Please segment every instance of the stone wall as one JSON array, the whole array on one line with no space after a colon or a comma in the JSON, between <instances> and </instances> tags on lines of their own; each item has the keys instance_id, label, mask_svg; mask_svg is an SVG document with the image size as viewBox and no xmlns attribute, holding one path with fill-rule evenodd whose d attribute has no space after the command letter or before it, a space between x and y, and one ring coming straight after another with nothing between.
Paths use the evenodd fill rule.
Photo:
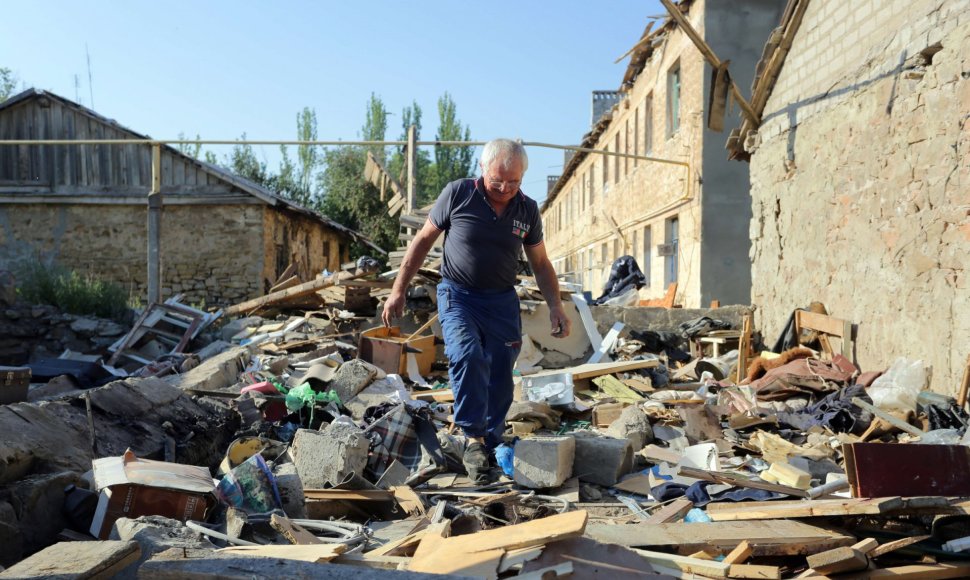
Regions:
<instances>
[{"instance_id":1,"label":"stone wall","mask_svg":"<svg viewBox=\"0 0 970 580\"><path fill-rule=\"evenodd\" d=\"M144 206L107 205L17 204L0 206L0 269L15 269L17 261L24 259L54 261L64 266L119 283L132 296L144 300L147 292L146 255L147 210ZM263 205L168 205L163 210L161 250L163 285L163 299L180 292L186 295L185 301L195 303L204 300L207 305L232 303L262 294L263 245L262 241Z\"/></svg>"},{"instance_id":2,"label":"stone wall","mask_svg":"<svg viewBox=\"0 0 970 580\"><path fill-rule=\"evenodd\" d=\"M21 366L29 362L44 358L56 358L68 349L80 354L104 354L107 348L130 329L113 321L63 313L51 306L20 303L14 304L4 304L0 301L0 366Z\"/></svg>"},{"instance_id":3,"label":"stone wall","mask_svg":"<svg viewBox=\"0 0 970 580\"><path fill-rule=\"evenodd\" d=\"M967 268L970 246L970 0L918 0L846 3L835 0L812 0L769 102L751 164L753 215L751 226L753 270L752 301L760 306L758 325L770 336L776 336L793 308L821 300L833 315L858 323L857 357L864 370L882 369L900 356L923 359L934 367L932 389L950 394L957 388L970 343L970 283Z\"/></svg>"}]
</instances>

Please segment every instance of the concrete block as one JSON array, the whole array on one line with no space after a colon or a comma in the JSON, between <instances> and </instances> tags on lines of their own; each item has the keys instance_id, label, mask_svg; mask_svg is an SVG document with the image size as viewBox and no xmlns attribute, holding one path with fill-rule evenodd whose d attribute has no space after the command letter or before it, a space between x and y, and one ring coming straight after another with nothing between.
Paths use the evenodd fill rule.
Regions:
<instances>
[{"instance_id":1,"label":"concrete block","mask_svg":"<svg viewBox=\"0 0 970 580\"><path fill-rule=\"evenodd\" d=\"M337 393L342 403L349 401L369 385L376 375L375 367L359 359L353 359L340 366L330 384L330 389Z\"/></svg>"},{"instance_id":2,"label":"concrete block","mask_svg":"<svg viewBox=\"0 0 970 580\"><path fill-rule=\"evenodd\" d=\"M321 432L303 429L297 431L290 452L304 488L322 488L328 483L335 485L340 484L350 473L362 474L366 465L369 442L361 430L353 426L341 423L333 423Z\"/></svg>"},{"instance_id":3,"label":"concrete block","mask_svg":"<svg viewBox=\"0 0 970 580\"><path fill-rule=\"evenodd\" d=\"M608 486L616 484L621 476L631 471L633 463L633 449L629 440L606 437L599 437L589 433L575 432L571 434L576 440L575 456L572 476L577 477L582 481Z\"/></svg>"},{"instance_id":4,"label":"concrete block","mask_svg":"<svg viewBox=\"0 0 970 580\"><path fill-rule=\"evenodd\" d=\"M252 352L248 346L239 346L227 350L204 361L197 367L180 375L174 375L166 380L178 386L182 391L191 389L204 390L222 390L236 383L240 374L250 362Z\"/></svg>"},{"instance_id":5,"label":"concrete block","mask_svg":"<svg viewBox=\"0 0 970 580\"><path fill-rule=\"evenodd\" d=\"M517 442L514 449L514 479L517 484L534 489L551 488L560 486L571 475L576 447L575 439L568 437L552 437L523 439Z\"/></svg>"},{"instance_id":6,"label":"concrete block","mask_svg":"<svg viewBox=\"0 0 970 580\"><path fill-rule=\"evenodd\" d=\"M212 549L216 547L201 534L190 529L180 521L160 516L143 516L136 519L124 518L118 519L113 526L109 540L137 541L141 549L141 556L137 564L128 568L116 577L121 580L136 578L137 568L153 555L171 548L189 548Z\"/></svg>"},{"instance_id":7,"label":"concrete block","mask_svg":"<svg viewBox=\"0 0 970 580\"><path fill-rule=\"evenodd\" d=\"M276 478L278 487L283 505L283 510L290 519L307 519L303 486L296 465L292 463L277 464L272 470Z\"/></svg>"},{"instance_id":8,"label":"concrete block","mask_svg":"<svg viewBox=\"0 0 970 580\"><path fill-rule=\"evenodd\" d=\"M654 436L652 427L646 414L637 406L633 405L623 409L618 418L612 422L606 431L609 436L619 439L629 439L634 452L638 452L646 445L653 442Z\"/></svg>"}]
</instances>

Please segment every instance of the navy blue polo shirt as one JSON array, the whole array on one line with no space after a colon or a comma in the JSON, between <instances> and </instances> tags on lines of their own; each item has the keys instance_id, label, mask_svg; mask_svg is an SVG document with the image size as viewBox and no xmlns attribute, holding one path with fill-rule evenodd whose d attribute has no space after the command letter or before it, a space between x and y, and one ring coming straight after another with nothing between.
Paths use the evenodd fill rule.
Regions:
<instances>
[{"instance_id":1,"label":"navy blue polo shirt","mask_svg":"<svg viewBox=\"0 0 970 580\"><path fill-rule=\"evenodd\" d=\"M518 191L502 215L498 216L486 198L483 181L469 178L450 182L442 191L429 215L432 225L445 232L443 260L440 273L445 278L471 288L494 290L509 288L517 283L518 260L524 245L535 246L543 242L541 218L537 203Z\"/></svg>"}]
</instances>

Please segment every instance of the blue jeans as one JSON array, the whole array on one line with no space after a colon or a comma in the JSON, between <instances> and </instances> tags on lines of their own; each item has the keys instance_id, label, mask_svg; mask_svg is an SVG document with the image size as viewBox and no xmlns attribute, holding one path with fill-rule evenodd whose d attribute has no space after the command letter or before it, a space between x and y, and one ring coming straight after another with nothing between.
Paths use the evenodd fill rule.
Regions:
<instances>
[{"instance_id":1,"label":"blue jeans","mask_svg":"<svg viewBox=\"0 0 970 580\"><path fill-rule=\"evenodd\" d=\"M513 368L521 348L521 323L518 298L513 288L495 291L471 289L444 278L437 288L439 320L442 327L445 344L445 353L449 360L449 375L455 399L454 414L455 423L470 437L484 437L489 448L494 448L502 442L506 415L513 399Z\"/></svg>"}]
</instances>

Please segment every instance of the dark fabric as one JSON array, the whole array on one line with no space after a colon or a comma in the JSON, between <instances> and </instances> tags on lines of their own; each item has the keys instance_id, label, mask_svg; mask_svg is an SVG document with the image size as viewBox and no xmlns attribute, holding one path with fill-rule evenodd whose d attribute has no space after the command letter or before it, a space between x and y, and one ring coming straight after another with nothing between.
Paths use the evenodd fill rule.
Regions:
<instances>
[{"instance_id":1,"label":"dark fabric","mask_svg":"<svg viewBox=\"0 0 970 580\"><path fill-rule=\"evenodd\" d=\"M537 203L519 191L499 218L487 199L482 180L462 179L450 183L444 188L429 215L432 225L445 232L443 260L440 272L442 276L470 288L499 290L513 287L517 282L518 261L523 245L534 246L543 241L542 225Z\"/></svg>"},{"instance_id":2,"label":"dark fabric","mask_svg":"<svg viewBox=\"0 0 970 580\"><path fill-rule=\"evenodd\" d=\"M423 448L437 466L443 466L445 462L436 434L436 430L428 409L413 409L402 403L385 403L379 406L369 408L365 413L364 421L369 424L364 431L370 442L370 453L367 467L376 475L381 475L394 459L398 461L413 473L421 464Z\"/></svg>"},{"instance_id":3,"label":"dark fabric","mask_svg":"<svg viewBox=\"0 0 970 580\"><path fill-rule=\"evenodd\" d=\"M795 331L795 311L792 311L779 337L771 349L772 352L778 354L799 346L798 338Z\"/></svg>"},{"instance_id":4,"label":"dark fabric","mask_svg":"<svg viewBox=\"0 0 970 580\"><path fill-rule=\"evenodd\" d=\"M625 255L616 259L612 265L609 277L603 288L603 294L591 303L595 305L599 305L625 292L628 288L633 287L639 289L646 284L646 278L633 256Z\"/></svg>"},{"instance_id":5,"label":"dark fabric","mask_svg":"<svg viewBox=\"0 0 970 580\"><path fill-rule=\"evenodd\" d=\"M872 420L872 415L867 411L852 404L852 397L859 397L871 403L871 400L861 385L853 385L829 394L817 402L796 413L783 412L775 414L780 424L805 431L816 425L830 429L833 433L846 433L861 434L868 428Z\"/></svg>"},{"instance_id":6,"label":"dark fabric","mask_svg":"<svg viewBox=\"0 0 970 580\"><path fill-rule=\"evenodd\" d=\"M665 331L642 331L630 330L629 333L632 338L643 343L646 350L652 353L665 353L670 361L687 363L691 360L691 356L680 348L683 343L683 339L676 333Z\"/></svg>"},{"instance_id":7,"label":"dark fabric","mask_svg":"<svg viewBox=\"0 0 970 580\"><path fill-rule=\"evenodd\" d=\"M489 447L493 448L502 442L506 416L513 399L513 368L521 348L521 322L517 295L512 288L499 292L484 292L467 288L446 279L437 286L438 310L449 366L449 376L455 399L454 422L470 437L485 437Z\"/></svg>"},{"instance_id":8,"label":"dark fabric","mask_svg":"<svg viewBox=\"0 0 970 580\"><path fill-rule=\"evenodd\" d=\"M724 321L713 319L709 317L702 317L697 319L691 320L680 324L678 328L682 336L687 339L692 339L698 336L703 335L715 330L723 330L731 328L731 324Z\"/></svg>"},{"instance_id":9,"label":"dark fabric","mask_svg":"<svg viewBox=\"0 0 970 580\"><path fill-rule=\"evenodd\" d=\"M663 483L651 489L651 495L658 503L686 496L696 507L702 507L713 501L765 501L779 499L789 499L786 495L774 492L749 488L734 488L710 495L706 489L712 482L698 481L689 486L676 483Z\"/></svg>"},{"instance_id":10,"label":"dark fabric","mask_svg":"<svg viewBox=\"0 0 970 580\"><path fill-rule=\"evenodd\" d=\"M967 425L967 415L966 411L959 409L955 404L945 408L939 407L935 405L926 405L925 408L931 430L944 429L964 429Z\"/></svg>"}]
</instances>

